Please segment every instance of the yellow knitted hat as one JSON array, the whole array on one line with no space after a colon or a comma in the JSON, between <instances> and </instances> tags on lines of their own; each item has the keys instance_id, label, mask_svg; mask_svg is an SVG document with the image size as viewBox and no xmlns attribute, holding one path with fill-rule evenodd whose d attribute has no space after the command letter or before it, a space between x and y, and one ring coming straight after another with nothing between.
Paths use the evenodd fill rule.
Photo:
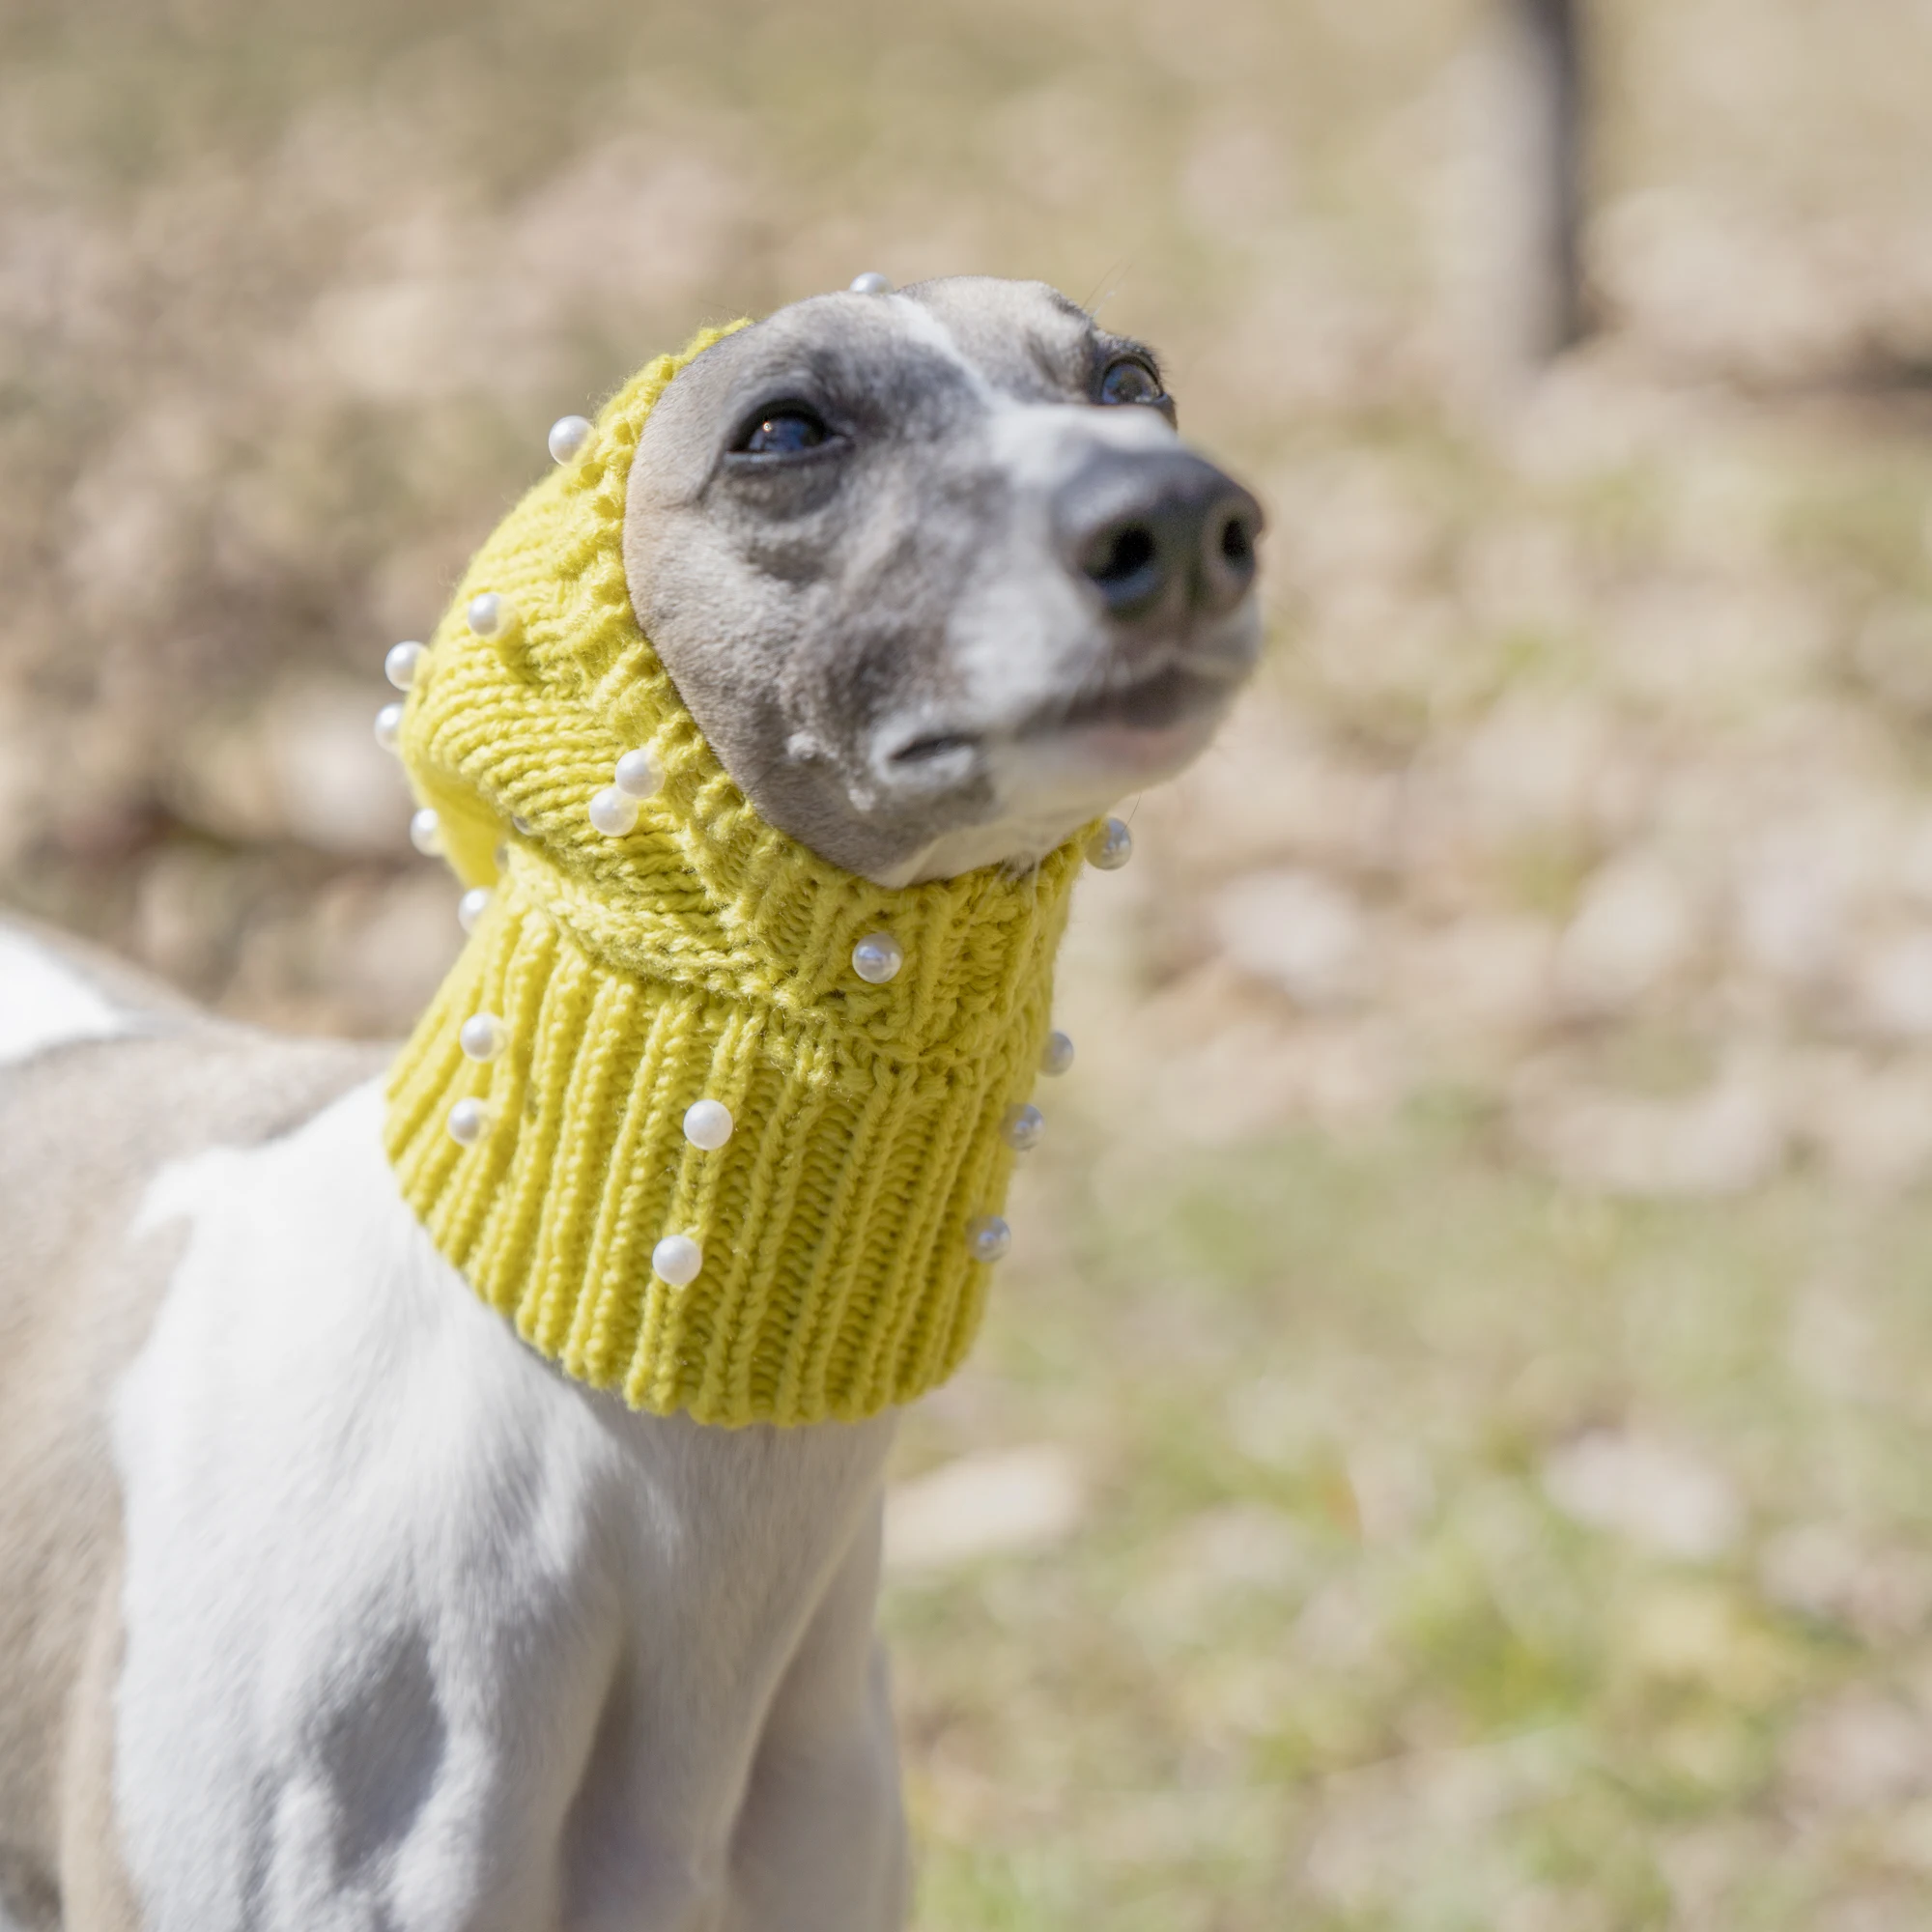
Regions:
<instances>
[{"instance_id":1,"label":"yellow knitted hat","mask_svg":"<svg viewBox=\"0 0 1932 1932\"><path fill-rule=\"evenodd\" d=\"M604 410L582 450L529 492L480 551L414 672L400 745L420 801L418 837L440 845L469 888L496 887L466 949L393 1068L385 1141L406 1199L476 1293L564 1371L639 1407L724 1424L856 1419L910 1399L955 1369L977 1330L1012 1156L1001 1124L1029 1093L1048 1031L1051 968L1082 854L1076 838L1024 875L994 868L901 891L885 890L829 864L762 820L718 762L636 621L621 557L627 477L643 419L673 376L724 332L712 330L643 369ZM610 787L619 759L639 750L663 777L636 810Z\"/></svg>"}]
</instances>

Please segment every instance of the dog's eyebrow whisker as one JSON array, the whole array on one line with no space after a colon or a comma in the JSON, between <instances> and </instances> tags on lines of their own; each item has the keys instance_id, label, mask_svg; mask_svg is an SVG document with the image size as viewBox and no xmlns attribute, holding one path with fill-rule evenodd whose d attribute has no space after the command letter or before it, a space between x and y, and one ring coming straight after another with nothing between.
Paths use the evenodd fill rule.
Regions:
<instances>
[{"instance_id":1,"label":"dog's eyebrow whisker","mask_svg":"<svg viewBox=\"0 0 1932 1932\"><path fill-rule=\"evenodd\" d=\"M1118 294L1131 274L1135 265L1131 257L1120 262L1110 270L1092 299L1084 305L1089 315L1097 323L1100 309Z\"/></svg>"}]
</instances>

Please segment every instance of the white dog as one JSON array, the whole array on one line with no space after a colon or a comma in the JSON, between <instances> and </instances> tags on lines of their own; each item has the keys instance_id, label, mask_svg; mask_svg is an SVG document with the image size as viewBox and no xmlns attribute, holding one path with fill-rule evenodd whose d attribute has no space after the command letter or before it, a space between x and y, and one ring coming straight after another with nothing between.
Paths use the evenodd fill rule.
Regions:
<instances>
[{"instance_id":1,"label":"white dog","mask_svg":"<svg viewBox=\"0 0 1932 1932\"><path fill-rule=\"evenodd\" d=\"M0 934L0 1927L162 1932L884 1932L904 1922L908 1884L885 1666L872 1628L889 1414L851 1424L727 1429L639 1410L566 1377L472 1293L404 1203L381 1141L383 1051L270 1037L208 1018L110 963L19 924ZM1252 498L1179 442L1154 359L1038 284L962 280L809 299L719 343L679 374L646 422L629 476L623 556L634 609L706 739L762 816L837 866L890 887L1037 860L1117 797L1175 772L1203 747L1257 654Z\"/></svg>"}]
</instances>

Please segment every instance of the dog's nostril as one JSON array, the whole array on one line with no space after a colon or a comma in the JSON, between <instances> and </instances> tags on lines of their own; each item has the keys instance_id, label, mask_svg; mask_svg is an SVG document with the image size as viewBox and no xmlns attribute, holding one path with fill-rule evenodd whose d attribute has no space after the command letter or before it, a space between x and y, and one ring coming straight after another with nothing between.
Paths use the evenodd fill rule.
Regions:
<instances>
[{"instance_id":1,"label":"dog's nostril","mask_svg":"<svg viewBox=\"0 0 1932 1932\"><path fill-rule=\"evenodd\" d=\"M1066 563L1117 624L1185 626L1197 617L1217 618L1232 612L1251 589L1256 571L1255 545L1263 522L1258 504L1222 472L1187 451L1164 450L1097 456L1065 484L1054 511Z\"/></svg>"},{"instance_id":2,"label":"dog's nostril","mask_svg":"<svg viewBox=\"0 0 1932 1932\"><path fill-rule=\"evenodd\" d=\"M1153 533L1144 525L1131 525L1114 533L1101 554L1087 566L1087 574L1096 582L1104 585L1121 583L1146 570L1156 559L1157 548Z\"/></svg>"}]
</instances>

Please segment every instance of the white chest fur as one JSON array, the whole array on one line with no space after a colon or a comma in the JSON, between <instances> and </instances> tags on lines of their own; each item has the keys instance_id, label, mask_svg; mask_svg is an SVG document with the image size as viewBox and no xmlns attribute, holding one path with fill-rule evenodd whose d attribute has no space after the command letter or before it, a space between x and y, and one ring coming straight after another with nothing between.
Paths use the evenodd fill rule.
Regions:
<instances>
[{"instance_id":1,"label":"white chest fur","mask_svg":"<svg viewBox=\"0 0 1932 1932\"><path fill-rule=\"evenodd\" d=\"M896 1777L871 1624L881 1465L893 1425L725 1432L635 1413L558 1376L469 1293L403 1207L379 1146L380 1096L362 1087L279 1143L197 1156L153 1183L143 1224L185 1221L186 1245L149 1341L116 1397L115 1440L126 1520L125 1658L117 1701L115 1796L128 1867L156 1932L284 1928L599 1928L884 1932L903 1912Z\"/></svg>"},{"instance_id":2,"label":"white chest fur","mask_svg":"<svg viewBox=\"0 0 1932 1932\"><path fill-rule=\"evenodd\" d=\"M130 1030L128 1019L102 992L22 932L0 923L0 1065L27 1059L46 1047L114 1037Z\"/></svg>"}]
</instances>

